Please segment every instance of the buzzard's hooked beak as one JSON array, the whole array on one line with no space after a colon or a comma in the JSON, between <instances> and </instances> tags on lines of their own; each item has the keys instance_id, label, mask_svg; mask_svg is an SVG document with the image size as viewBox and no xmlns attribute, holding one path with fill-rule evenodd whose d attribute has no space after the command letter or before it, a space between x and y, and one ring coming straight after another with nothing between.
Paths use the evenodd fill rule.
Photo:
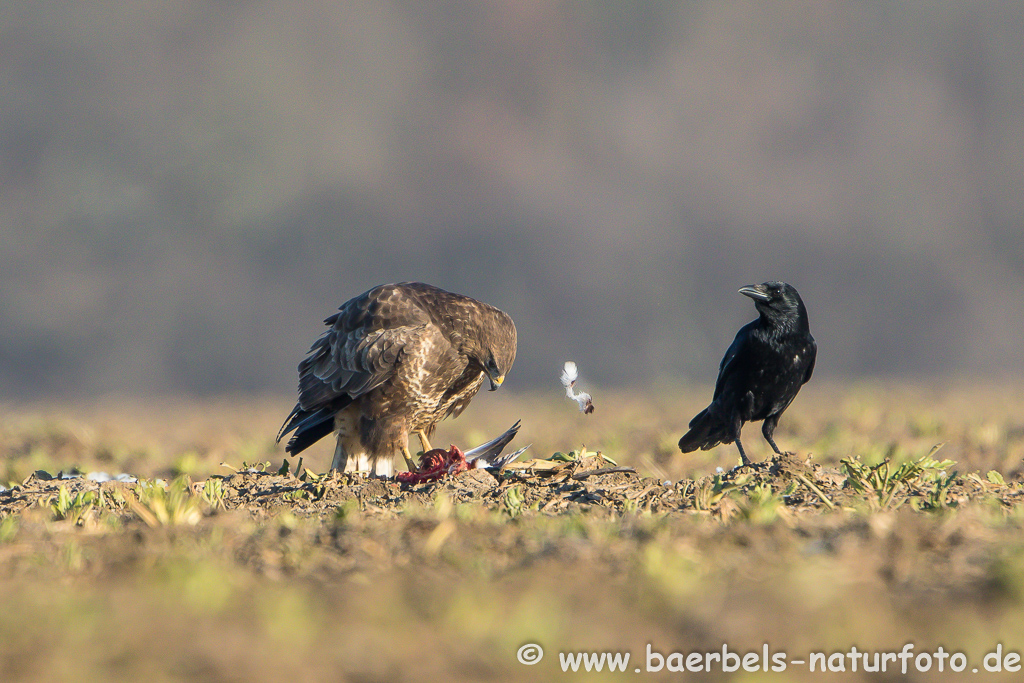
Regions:
<instances>
[{"instance_id":1,"label":"buzzard's hooked beak","mask_svg":"<svg viewBox=\"0 0 1024 683\"><path fill-rule=\"evenodd\" d=\"M495 391L498 387L502 385L505 375L500 375L497 377L492 377L488 376L490 383L490 391Z\"/></svg>"},{"instance_id":2,"label":"buzzard's hooked beak","mask_svg":"<svg viewBox=\"0 0 1024 683\"><path fill-rule=\"evenodd\" d=\"M759 285L750 285L739 288L738 292L755 300L756 301L767 302L771 300L771 296L767 292L763 286Z\"/></svg>"}]
</instances>

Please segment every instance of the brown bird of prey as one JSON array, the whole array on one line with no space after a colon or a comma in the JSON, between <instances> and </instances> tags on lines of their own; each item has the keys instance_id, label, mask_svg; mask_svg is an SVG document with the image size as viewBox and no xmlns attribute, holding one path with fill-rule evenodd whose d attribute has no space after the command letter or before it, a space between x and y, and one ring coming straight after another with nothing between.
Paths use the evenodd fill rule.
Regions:
<instances>
[{"instance_id":1,"label":"brown bird of prey","mask_svg":"<svg viewBox=\"0 0 1024 683\"><path fill-rule=\"evenodd\" d=\"M411 470L414 466L408 447L408 435L417 434L424 452L431 450L428 438L442 419L461 414L487 378L492 391L500 387L516 356L517 334L513 320L501 310L471 298L422 283L401 283L378 286L352 299L324 321L330 328L312 346L308 357L299 364L298 402L279 431L277 440L294 431L285 450L293 456L333 431L338 438L331 469L391 476L393 456L400 451Z\"/></svg>"}]
</instances>

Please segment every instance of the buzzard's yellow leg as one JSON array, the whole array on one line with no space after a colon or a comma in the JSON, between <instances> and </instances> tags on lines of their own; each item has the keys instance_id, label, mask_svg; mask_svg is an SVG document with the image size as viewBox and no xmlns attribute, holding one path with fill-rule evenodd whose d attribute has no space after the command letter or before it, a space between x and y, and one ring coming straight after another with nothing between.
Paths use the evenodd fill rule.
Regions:
<instances>
[{"instance_id":1,"label":"buzzard's yellow leg","mask_svg":"<svg viewBox=\"0 0 1024 683\"><path fill-rule=\"evenodd\" d=\"M432 449L424 430L416 430L415 433L419 438L424 453L428 453Z\"/></svg>"},{"instance_id":2,"label":"buzzard's yellow leg","mask_svg":"<svg viewBox=\"0 0 1024 683\"><path fill-rule=\"evenodd\" d=\"M408 470L414 472L417 468L409 451L408 446L403 444L401 447L402 454L405 460Z\"/></svg>"}]
</instances>

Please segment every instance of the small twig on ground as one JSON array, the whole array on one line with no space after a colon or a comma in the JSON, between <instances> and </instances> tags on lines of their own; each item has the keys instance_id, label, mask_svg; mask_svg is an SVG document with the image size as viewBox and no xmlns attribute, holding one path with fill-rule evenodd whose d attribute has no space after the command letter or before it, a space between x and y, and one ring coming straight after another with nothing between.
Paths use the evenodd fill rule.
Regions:
<instances>
[{"instance_id":1,"label":"small twig on ground","mask_svg":"<svg viewBox=\"0 0 1024 683\"><path fill-rule=\"evenodd\" d=\"M636 470L631 467L619 466L621 467L613 467L596 469L583 472L572 475L572 479L577 481L585 479L591 476L598 475L620 472L623 472L636 474Z\"/></svg>"},{"instance_id":2,"label":"small twig on ground","mask_svg":"<svg viewBox=\"0 0 1024 683\"><path fill-rule=\"evenodd\" d=\"M809 489L816 494L819 499L831 510L834 510L834 505L828 498L824 492L803 475L797 473L796 477L800 481Z\"/></svg>"}]
</instances>

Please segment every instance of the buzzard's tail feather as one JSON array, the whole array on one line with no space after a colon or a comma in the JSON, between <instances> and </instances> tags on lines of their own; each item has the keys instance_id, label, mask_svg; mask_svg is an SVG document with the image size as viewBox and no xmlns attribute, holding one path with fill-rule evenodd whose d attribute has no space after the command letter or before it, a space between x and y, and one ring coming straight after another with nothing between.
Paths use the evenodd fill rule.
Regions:
<instances>
[{"instance_id":1,"label":"buzzard's tail feather","mask_svg":"<svg viewBox=\"0 0 1024 683\"><path fill-rule=\"evenodd\" d=\"M333 431L333 418L316 424L304 430L296 433L289 441L285 450L292 455L296 455Z\"/></svg>"},{"instance_id":2,"label":"buzzard's tail feather","mask_svg":"<svg viewBox=\"0 0 1024 683\"><path fill-rule=\"evenodd\" d=\"M694 417L689 424L690 429L679 441L679 448L684 453L688 453L698 449L707 450L721 443L731 443L735 438L731 433L731 428L715 414L706 409Z\"/></svg>"},{"instance_id":3,"label":"buzzard's tail feather","mask_svg":"<svg viewBox=\"0 0 1024 683\"><path fill-rule=\"evenodd\" d=\"M300 420L295 419L297 415L302 412L300 407L297 403L296 405L289 414L279 430L279 431L276 437L276 442L280 442L283 436L297 427Z\"/></svg>"},{"instance_id":4,"label":"buzzard's tail feather","mask_svg":"<svg viewBox=\"0 0 1024 683\"><path fill-rule=\"evenodd\" d=\"M287 434L293 431L296 432L288 442L285 449L290 455L296 455L333 431L334 417L339 408L334 406L313 411L304 411L297 404L282 426L277 437L278 443Z\"/></svg>"}]
</instances>

